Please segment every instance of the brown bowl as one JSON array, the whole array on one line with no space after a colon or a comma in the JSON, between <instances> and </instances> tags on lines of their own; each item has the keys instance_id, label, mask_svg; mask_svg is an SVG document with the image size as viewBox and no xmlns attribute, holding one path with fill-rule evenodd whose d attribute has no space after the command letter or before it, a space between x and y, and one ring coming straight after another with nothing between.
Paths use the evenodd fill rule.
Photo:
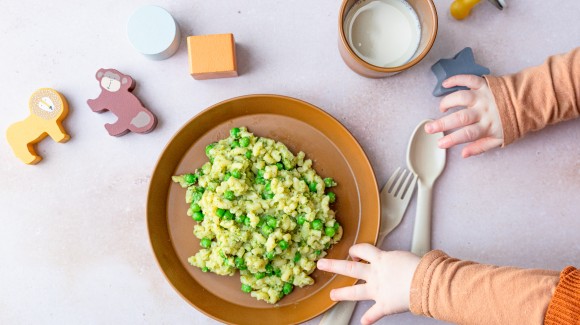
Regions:
<instances>
[{"instance_id":1,"label":"brown bowl","mask_svg":"<svg viewBox=\"0 0 580 325\"><path fill-rule=\"evenodd\" d=\"M198 268L188 265L187 258L200 250L199 241L192 233L195 222L186 215L187 205L184 200L185 190L171 181L171 176L192 171L207 161L204 150L206 145L228 136L230 128L243 125L257 135L281 141L293 152L304 151L307 158L313 159L313 166L321 177L332 176L339 184L334 190L338 196L334 208L344 231L343 239L329 250L328 258L344 259L348 257L348 249L355 243L376 243L380 221L380 207L378 189L372 168L364 152L353 136L339 122L323 111L305 102L292 98L274 95L250 95L221 102L205 110L186 123L169 142L160 157L151 179L147 202L147 216L149 235L154 253L162 270L169 281L182 297L203 313L222 322L240 324L290 324L303 322L324 312L335 304L328 298L331 289L355 284L357 280L317 270L311 274L316 284L303 288L298 288L274 305L261 302L240 291L241 284L238 274L230 277L201 272Z\"/></svg>"},{"instance_id":2,"label":"brown bowl","mask_svg":"<svg viewBox=\"0 0 580 325\"><path fill-rule=\"evenodd\" d=\"M430 50L435 41L438 29L438 18L436 8L432 0L407 0L407 3L414 9L418 16L421 26L421 37L418 49L412 58L406 64L396 67L381 67L373 65L365 61L356 54L350 47L346 38L343 23L349 11L358 0L343 0L340 11L338 20L339 36L338 45L341 56L345 63L355 72L363 76L371 78L381 78L393 75L402 71L409 69L423 59Z\"/></svg>"}]
</instances>

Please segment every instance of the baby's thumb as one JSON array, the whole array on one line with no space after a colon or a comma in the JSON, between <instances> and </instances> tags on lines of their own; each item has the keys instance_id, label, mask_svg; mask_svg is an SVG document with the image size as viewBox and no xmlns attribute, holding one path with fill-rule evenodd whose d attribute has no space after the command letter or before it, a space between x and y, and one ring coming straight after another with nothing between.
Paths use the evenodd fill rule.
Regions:
<instances>
[{"instance_id":1,"label":"baby's thumb","mask_svg":"<svg viewBox=\"0 0 580 325\"><path fill-rule=\"evenodd\" d=\"M372 324L376 322L384 316L386 315L386 314L379 305L380 304L376 303L362 316L361 321L362 325L368 325Z\"/></svg>"}]
</instances>

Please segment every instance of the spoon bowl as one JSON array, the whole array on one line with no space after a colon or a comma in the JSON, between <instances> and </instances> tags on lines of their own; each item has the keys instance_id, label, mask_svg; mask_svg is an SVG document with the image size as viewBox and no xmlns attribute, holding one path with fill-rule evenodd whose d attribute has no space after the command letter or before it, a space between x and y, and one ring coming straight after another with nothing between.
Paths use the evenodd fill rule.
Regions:
<instances>
[{"instance_id":1,"label":"spoon bowl","mask_svg":"<svg viewBox=\"0 0 580 325\"><path fill-rule=\"evenodd\" d=\"M438 148L437 141L444 136L443 132L429 134L424 131L425 124L433 120L424 120L416 127L410 140L407 152L407 164L409 169L418 176L418 189L417 212L414 229L411 251L417 255L421 256L431 250L431 221L432 189L433 185L445 167L446 159L446 150Z\"/></svg>"}]
</instances>

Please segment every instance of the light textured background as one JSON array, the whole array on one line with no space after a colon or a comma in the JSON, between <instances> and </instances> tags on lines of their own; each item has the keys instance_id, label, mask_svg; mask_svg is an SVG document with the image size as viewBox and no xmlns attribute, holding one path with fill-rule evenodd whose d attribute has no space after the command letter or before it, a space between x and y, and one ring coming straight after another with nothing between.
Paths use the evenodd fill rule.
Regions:
<instances>
[{"instance_id":1,"label":"light textured background","mask_svg":"<svg viewBox=\"0 0 580 325\"><path fill-rule=\"evenodd\" d=\"M0 142L0 324L46 323L61 324L84 323L215 324L190 306L174 292L158 268L149 246L145 218L145 203L148 184L156 159L171 136L190 118L209 105L231 97L253 93L275 93L297 97L321 107L342 122L361 143L369 157L381 186L396 167L404 165L408 137L419 120L439 116L438 100L430 95L435 81L429 68L438 58L451 56L467 45L474 48L477 62L490 67L494 74L511 73L542 62L548 55L564 52L580 44L579 1L508 1L509 8L502 13L483 1L463 23L452 20L447 12L451 0L436 1L440 17L439 36L430 54L413 69L389 79L373 80L357 76L343 64L336 46L339 1L264 1L157 1L179 21L183 35L234 32L237 43L240 78L197 81L188 76L185 41L176 55L162 62L151 62L132 49L125 35L126 20L137 7L151 1L54 1L5 1L0 16L0 68L1 110L0 131L28 115L27 100L35 88L53 87L67 96L72 110L65 124L73 139L64 145L47 139L36 147L44 159L38 166L26 166L13 156L5 139ZM580 121L572 121L544 130L504 149L466 160L460 159L460 147L449 150L447 168L436 186L434 201L433 245L454 256L489 263L526 267L560 269L569 264L580 265L578 234L580 227ZM145 135L130 134L120 138L110 137L102 125L115 119L111 114L98 115L90 111L85 100L96 97L100 90L93 74L101 67L113 67L131 75L137 82L136 94L156 113L160 121L155 132ZM415 209L414 199L404 221L383 244L385 249L409 249ZM404 314L382 319L380 324L435 324L439 322ZM360 303L351 322L355 325L372 303Z\"/></svg>"}]
</instances>

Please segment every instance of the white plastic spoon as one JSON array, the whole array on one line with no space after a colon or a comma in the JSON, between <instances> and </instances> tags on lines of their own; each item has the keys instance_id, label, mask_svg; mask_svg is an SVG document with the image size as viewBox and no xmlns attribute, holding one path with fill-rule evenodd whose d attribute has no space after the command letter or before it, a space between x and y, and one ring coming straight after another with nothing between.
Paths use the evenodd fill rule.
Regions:
<instances>
[{"instance_id":1,"label":"white plastic spoon","mask_svg":"<svg viewBox=\"0 0 580 325\"><path fill-rule=\"evenodd\" d=\"M445 167L446 159L446 149L440 149L437 145L437 141L444 136L443 132L433 134L429 134L424 131L424 125L432 120L423 120L416 128L412 136L408 146L407 157L407 164L409 169L418 176L418 189L416 219L415 220L411 251L418 256L422 256L431 250L431 221L432 199L432 188L434 183Z\"/></svg>"}]
</instances>

